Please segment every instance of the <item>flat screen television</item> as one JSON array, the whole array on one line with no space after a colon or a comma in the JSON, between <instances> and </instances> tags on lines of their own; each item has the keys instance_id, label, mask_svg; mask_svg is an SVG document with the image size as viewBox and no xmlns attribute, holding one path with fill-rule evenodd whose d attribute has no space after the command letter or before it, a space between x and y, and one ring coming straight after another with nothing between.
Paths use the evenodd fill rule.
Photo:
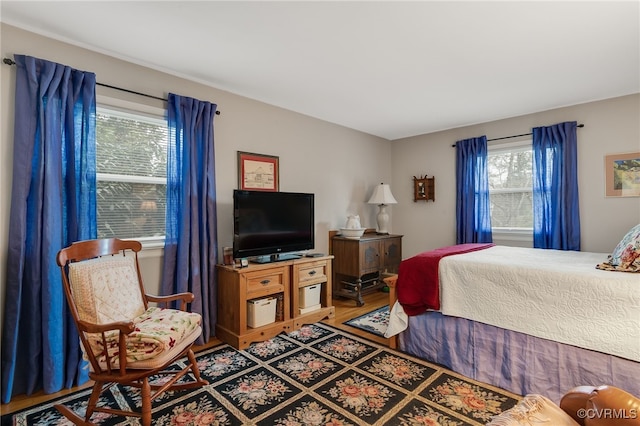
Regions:
<instances>
[{"instance_id":1,"label":"flat screen television","mask_svg":"<svg viewBox=\"0 0 640 426\"><path fill-rule=\"evenodd\" d=\"M308 193L276 192L234 190L233 199L234 225L233 254L234 258L248 258L254 262L263 263L301 257L297 252L314 248L315 225L314 218L314 194Z\"/></svg>"}]
</instances>

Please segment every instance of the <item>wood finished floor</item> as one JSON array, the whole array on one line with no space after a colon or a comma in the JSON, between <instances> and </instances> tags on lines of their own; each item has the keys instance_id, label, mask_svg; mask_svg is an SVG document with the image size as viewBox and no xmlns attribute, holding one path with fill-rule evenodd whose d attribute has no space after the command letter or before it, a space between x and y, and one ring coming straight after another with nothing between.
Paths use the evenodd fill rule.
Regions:
<instances>
[{"instance_id":1,"label":"wood finished floor","mask_svg":"<svg viewBox=\"0 0 640 426\"><path fill-rule=\"evenodd\" d=\"M332 326L363 337L384 345L388 345L389 340L343 324L347 320L354 318L388 304L388 293L376 292L364 296L365 304L361 307L357 307L355 301L347 299L333 299L336 313L335 318L322 321L325 323ZM30 396L20 395L13 398L11 402L0 406L0 414L6 414L26 408L76 391L91 386L91 381L82 386L46 395L41 392ZM219 344L219 340L214 338L205 345L193 348L196 350L201 350Z\"/></svg>"}]
</instances>

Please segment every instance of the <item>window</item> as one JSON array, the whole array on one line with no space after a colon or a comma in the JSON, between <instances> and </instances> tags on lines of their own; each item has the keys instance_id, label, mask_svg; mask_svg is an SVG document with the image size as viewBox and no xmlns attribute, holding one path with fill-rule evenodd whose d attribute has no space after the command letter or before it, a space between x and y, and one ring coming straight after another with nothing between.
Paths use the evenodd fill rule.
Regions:
<instances>
[{"instance_id":1,"label":"window","mask_svg":"<svg viewBox=\"0 0 640 426\"><path fill-rule=\"evenodd\" d=\"M533 230L532 177L532 147L531 140L514 143L488 146L488 166L492 229L494 233L531 235Z\"/></svg>"},{"instance_id":2,"label":"window","mask_svg":"<svg viewBox=\"0 0 640 426\"><path fill-rule=\"evenodd\" d=\"M165 232L166 184L166 171L168 136L167 122L162 116L162 112L155 116L133 111L129 111L100 105L97 109L96 137L97 141L97 216L98 238L112 238L135 239L145 242L163 242Z\"/></svg>"}]
</instances>

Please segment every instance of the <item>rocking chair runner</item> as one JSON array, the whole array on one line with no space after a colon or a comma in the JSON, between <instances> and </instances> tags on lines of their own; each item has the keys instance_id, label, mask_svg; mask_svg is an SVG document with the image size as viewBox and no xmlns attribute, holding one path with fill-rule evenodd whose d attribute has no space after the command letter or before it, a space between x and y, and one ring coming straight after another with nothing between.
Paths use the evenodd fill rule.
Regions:
<instances>
[{"instance_id":1,"label":"rocking chair runner","mask_svg":"<svg viewBox=\"0 0 640 426\"><path fill-rule=\"evenodd\" d=\"M194 296L190 292L167 296L152 296L145 293L138 262L138 253L142 247L140 242L115 239L77 241L57 254L57 262L61 269L64 289L68 304L79 333L83 352L90 365L89 377L94 383L84 419L64 405L55 405L56 409L75 424L88 425L94 411L118 415L140 417L143 426L151 426L151 402L166 390L180 390L208 385L201 377L191 345L202 334L200 314L186 312L187 303L193 302ZM97 404L101 393L115 384L140 388L141 412L119 410ZM186 367L181 370L167 370L168 366L184 356L188 359ZM157 307L175 301L181 301L180 310ZM177 382L190 372L195 380ZM162 376L162 380L149 381L150 376ZM149 307L149 302L161 305Z\"/></svg>"}]
</instances>

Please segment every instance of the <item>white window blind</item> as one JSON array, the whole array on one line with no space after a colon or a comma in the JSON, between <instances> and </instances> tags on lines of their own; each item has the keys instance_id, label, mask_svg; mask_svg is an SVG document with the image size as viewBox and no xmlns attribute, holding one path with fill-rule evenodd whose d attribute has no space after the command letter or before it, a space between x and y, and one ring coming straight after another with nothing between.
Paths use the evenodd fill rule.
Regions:
<instances>
[{"instance_id":1,"label":"white window blind","mask_svg":"<svg viewBox=\"0 0 640 426\"><path fill-rule=\"evenodd\" d=\"M96 134L97 138L97 204L98 238L118 237L138 239L144 241L160 240L164 238L165 230L166 184L166 169L168 134L167 123L163 117L109 107L101 106L97 108Z\"/></svg>"},{"instance_id":2,"label":"white window blind","mask_svg":"<svg viewBox=\"0 0 640 426\"><path fill-rule=\"evenodd\" d=\"M532 181L532 153L531 140L488 147L488 163L489 187L491 210L492 230L499 232L532 232L533 226Z\"/></svg>"}]
</instances>

